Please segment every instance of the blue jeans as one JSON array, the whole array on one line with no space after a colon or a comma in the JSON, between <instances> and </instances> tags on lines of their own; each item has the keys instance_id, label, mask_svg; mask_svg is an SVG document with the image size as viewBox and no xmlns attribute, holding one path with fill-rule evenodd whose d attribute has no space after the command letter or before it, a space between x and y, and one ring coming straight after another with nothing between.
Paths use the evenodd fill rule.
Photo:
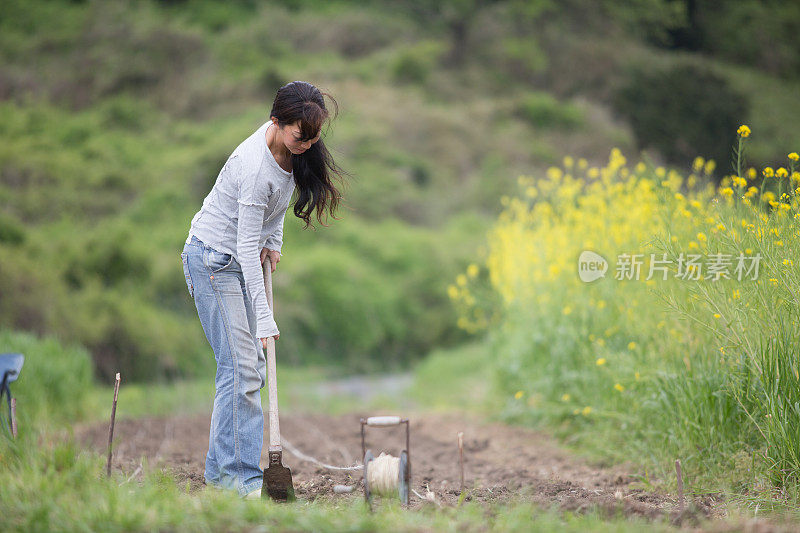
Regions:
<instances>
[{"instance_id":1,"label":"blue jeans","mask_svg":"<svg viewBox=\"0 0 800 533\"><path fill-rule=\"evenodd\" d=\"M232 255L218 251L193 236L190 244L185 244L181 257L188 290L195 303L204 332L213 350L216 361L215 393L204 476L207 484L237 490L242 496L262 486L262 471L259 467L262 449L264 424L260 393L266 382L266 361L260 339L256 339L256 318L252 303L246 292L241 266Z\"/></svg>"}]
</instances>

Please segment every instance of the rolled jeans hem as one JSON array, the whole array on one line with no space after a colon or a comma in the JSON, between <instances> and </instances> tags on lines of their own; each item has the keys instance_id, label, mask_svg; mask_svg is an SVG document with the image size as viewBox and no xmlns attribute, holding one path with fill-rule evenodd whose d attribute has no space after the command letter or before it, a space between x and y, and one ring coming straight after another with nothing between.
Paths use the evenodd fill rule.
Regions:
<instances>
[{"instance_id":1,"label":"rolled jeans hem","mask_svg":"<svg viewBox=\"0 0 800 533\"><path fill-rule=\"evenodd\" d=\"M240 496L245 496L254 490L262 488L262 481L254 481L243 485L239 491Z\"/></svg>"}]
</instances>

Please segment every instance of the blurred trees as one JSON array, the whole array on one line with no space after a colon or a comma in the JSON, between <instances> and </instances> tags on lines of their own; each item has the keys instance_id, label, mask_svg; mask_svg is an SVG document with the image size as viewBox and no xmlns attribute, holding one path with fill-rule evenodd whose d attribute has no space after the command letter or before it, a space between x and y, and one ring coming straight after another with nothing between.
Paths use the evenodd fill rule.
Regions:
<instances>
[{"instance_id":1,"label":"blurred trees","mask_svg":"<svg viewBox=\"0 0 800 533\"><path fill-rule=\"evenodd\" d=\"M627 118L634 129L640 148L654 147L672 164L681 165L699 154L719 162L722 172L731 171L725 163L729 159L730 147L735 144L737 128L748 115L748 100L731 87L727 81L706 67L689 64L679 64L665 68L640 65L631 68L625 82L614 95L613 103L619 113Z\"/></svg>"}]
</instances>

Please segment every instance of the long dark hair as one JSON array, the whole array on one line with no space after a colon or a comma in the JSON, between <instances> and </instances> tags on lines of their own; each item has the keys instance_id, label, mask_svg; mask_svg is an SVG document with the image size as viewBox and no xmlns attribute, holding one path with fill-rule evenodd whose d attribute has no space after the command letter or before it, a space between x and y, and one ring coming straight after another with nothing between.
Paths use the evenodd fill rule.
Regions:
<instances>
[{"instance_id":1,"label":"long dark hair","mask_svg":"<svg viewBox=\"0 0 800 533\"><path fill-rule=\"evenodd\" d=\"M305 228L309 227L312 211L316 209L318 222L327 227L322 220L323 213L328 206L330 216L336 219L335 212L341 196L333 182L334 175L341 183L343 172L335 163L321 138L303 153L291 155L294 180L299 194L293 209L295 216L305 221ZM270 113L270 117L276 117L280 127L300 121L301 141L307 141L316 137L329 115L323 97L327 96L333 101L335 108L334 119L338 114L338 105L330 94L322 92L310 83L302 81L294 81L283 86L278 90Z\"/></svg>"}]
</instances>

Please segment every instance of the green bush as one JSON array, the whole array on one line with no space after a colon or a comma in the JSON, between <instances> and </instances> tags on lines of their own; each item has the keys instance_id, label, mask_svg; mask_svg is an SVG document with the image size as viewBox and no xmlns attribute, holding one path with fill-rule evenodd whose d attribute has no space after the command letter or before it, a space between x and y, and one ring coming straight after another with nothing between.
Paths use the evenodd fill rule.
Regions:
<instances>
[{"instance_id":1,"label":"green bush","mask_svg":"<svg viewBox=\"0 0 800 533\"><path fill-rule=\"evenodd\" d=\"M425 82L438 63L439 59L444 51L444 46L441 42L428 40L420 42L410 47L402 49L393 60L390 66L390 73L393 80L399 83L421 84Z\"/></svg>"},{"instance_id":2,"label":"green bush","mask_svg":"<svg viewBox=\"0 0 800 533\"><path fill-rule=\"evenodd\" d=\"M12 216L0 213L0 243L6 243L14 245L19 245L23 243L25 239L25 231L23 226Z\"/></svg>"},{"instance_id":3,"label":"green bush","mask_svg":"<svg viewBox=\"0 0 800 533\"><path fill-rule=\"evenodd\" d=\"M11 385L12 392L18 400L17 411L21 428L48 422L64 422L78 418L85 413L84 399L92 382L92 372L90 355L82 346L62 344L57 338L51 337L39 338L30 333L0 328L0 353L16 352L24 354L25 360L23 368L17 381Z\"/></svg>"},{"instance_id":4,"label":"green bush","mask_svg":"<svg viewBox=\"0 0 800 533\"><path fill-rule=\"evenodd\" d=\"M575 129L583 124L584 120L583 113L579 107L570 103L562 103L548 93L542 92L536 92L528 94L521 98L516 108L516 113L536 127L547 128Z\"/></svg>"}]
</instances>

